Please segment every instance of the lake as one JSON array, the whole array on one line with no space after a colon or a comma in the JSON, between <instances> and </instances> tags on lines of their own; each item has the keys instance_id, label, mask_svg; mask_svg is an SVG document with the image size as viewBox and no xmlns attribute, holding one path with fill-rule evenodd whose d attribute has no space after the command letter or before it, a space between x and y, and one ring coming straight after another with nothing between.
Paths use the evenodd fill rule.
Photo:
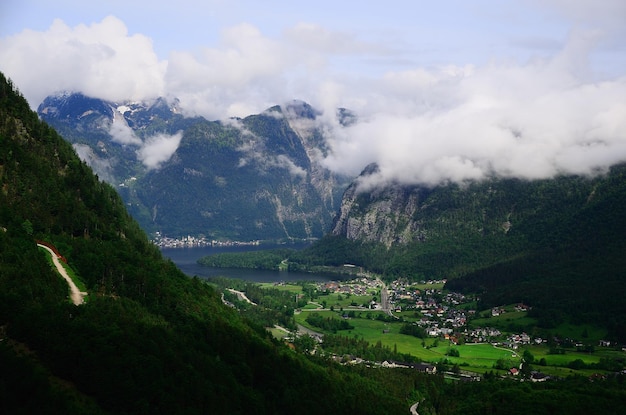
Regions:
<instances>
[{"instance_id":1,"label":"lake","mask_svg":"<svg viewBox=\"0 0 626 415\"><path fill-rule=\"evenodd\" d=\"M256 282L307 281L328 281L342 279L336 275L313 273L307 273L280 271L245 269L219 268L201 266L197 262L198 259L204 256L227 252L242 252L264 250L280 247L284 249L285 245L275 246L262 245L260 246L199 247L179 248L165 248L161 249L162 254L173 261L181 271L190 276L197 276L200 278L208 278L220 276L239 279ZM300 249L306 246L305 244L287 245L296 249Z\"/></svg>"}]
</instances>

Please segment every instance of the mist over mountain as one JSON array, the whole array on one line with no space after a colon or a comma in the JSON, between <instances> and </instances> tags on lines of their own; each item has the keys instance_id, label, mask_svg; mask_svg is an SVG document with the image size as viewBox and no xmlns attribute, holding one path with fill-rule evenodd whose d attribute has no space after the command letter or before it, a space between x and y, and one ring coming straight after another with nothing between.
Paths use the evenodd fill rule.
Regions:
<instances>
[{"instance_id":1,"label":"mist over mountain","mask_svg":"<svg viewBox=\"0 0 626 415\"><path fill-rule=\"evenodd\" d=\"M406 277L414 279L447 278L451 288L483 293L484 305L523 301L533 305L542 322L549 324L569 319L593 322L607 327L616 338L626 338L626 328L620 322L626 311L610 294L626 288L622 252L626 243L620 230L626 228L622 183L620 128L590 130L600 141L590 143L564 140L576 151L559 153L574 155L572 169L536 169L548 153L525 159L529 174L519 176L513 167L506 172L488 168L471 179L464 175L454 176L454 167L443 169L448 180L417 180L417 176L389 174L386 164L371 163L350 185L333 174L328 163L348 148L337 153L337 143L357 130L371 136L368 119L344 108L335 113L336 124L323 124L321 113L303 103L273 107L260 114L224 122L210 122L201 118L186 118L163 104L159 114L149 115L148 106L132 111L119 104L125 115L118 120L112 116L107 128L89 118L108 113L96 104L93 110L78 106L76 121L67 137L78 137L88 130L99 134L89 147L110 169L132 177L118 187L134 217L138 218L145 229L196 234L205 232L213 237L262 239L319 236L328 231L350 242L347 249L322 241L333 253L332 264L353 263L391 278ZM162 148L143 144L158 133L172 138L161 141L174 144L178 131L184 131L174 152L164 145L162 162L152 169L139 156L139 149ZM406 165L406 172L423 171L422 179L438 173L422 158L431 153L402 154L415 162ZM530 145L522 131L510 132L515 140ZM355 155L370 151L373 156L380 147L373 145L365 149L355 149ZM393 144L397 137L392 134L386 152L401 152ZM53 104L39 108L43 118L52 111ZM49 120L67 128L71 124L58 117ZM431 146L443 149L445 145L436 141L437 133ZM620 112L608 111L605 122ZM573 125L564 129L577 138ZM349 166L357 161L347 157L344 162ZM577 296L573 291L588 292L586 297ZM394 169L403 167L389 159ZM319 258L318 263L328 263L329 258ZM454 127L442 124L443 131ZM604 133L611 141L600 140ZM116 158L105 156L117 152ZM588 154L599 156L583 159Z\"/></svg>"},{"instance_id":2,"label":"mist over mountain","mask_svg":"<svg viewBox=\"0 0 626 415\"><path fill-rule=\"evenodd\" d=\"M140 102L113 103L72 93L49 96L38 108L39 115L71 142L79 155L103 178L117 187L133 215L148 232L159 231L168 236L203 235L215 239L249 240L253 239L318 238L328 231L347 181L345 177L333 173L321 164L329 150L322 124L315 120L320 114L306 103L294 101L283 106L275 106L260 114L220 121L209 121L201 117L187 118L180 113L176 101L169 103L161 98L148 103ZM345 110L337 113L339 122L346 122L353 116Z\"/></svg>"},{"instance_id":3,"label":"mist over mountain","mask_svg":"<svg viewBox=\"0 0 626 415\"><path fill-rule=\"evenodd\" d=\"M558 8L566 15L588 22L588 28L575 25L547 50L539 48L517 60L505 53L480 62L462 59L425 65L414 61L370 75L351 76L350 71L330 74L317 65L326 61L315 46L319 40L333 52L338 44L343 53L367 50L385 55L382 49L372 49L341 32L325 32L322 26L299 24L276 39L248 23L229 28L223 34L223 43L206 48L205 53L179 51L159 60L149 38L131 33L122 19L110 16L89 26L71 27L59 20L48 31L24 33L5 43L2 61L22 83L33 107L55 90L78 91L113 103L126 100L153 101L159 96L180 98L179 110L188 117L202 116L209 120L224 120L257 114L273 105L298 96L320 111L327 133L325 137L330 151L323 157L323 166L333 172L354 178L371 162L381 169L361 187L397 182L434 186L443 183L485 179L493 176L510 178L543 179L563 174L593 175L604 172L611 165L626 160L626 149L624 144L626 80L622 71L610 73L598 57L609 50L622 57L605 42L610 38L618 45L623 45L623 24L619 24L624 5L588 4ZM345 127L335 117L336 108L348 108L359 115L359 122ZM174 147L175 139L156 141L166 149ZM144 154L144 161L158 165L161 159ZM99 45L109 53L93 53L94 45ZM46 72L26 70L45 66ZM600 25L599 14L607 18ZM70 62L84 62L80 67Z\"/></svg>"}]
</instances>

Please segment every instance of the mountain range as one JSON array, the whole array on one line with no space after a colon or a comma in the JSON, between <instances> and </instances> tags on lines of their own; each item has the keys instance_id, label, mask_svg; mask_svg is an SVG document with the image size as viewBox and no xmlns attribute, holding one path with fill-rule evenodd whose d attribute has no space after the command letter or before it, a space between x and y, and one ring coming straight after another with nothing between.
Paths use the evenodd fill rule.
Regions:
<instances>
[{"instance_id":1,"label":"mountain range","mask_svg":"<svg viewBox=\"0 0 626 415\"><path fill-rule=\"evenodd\" d=\"M89 164L100 177L117 188L131 213L146 231L176 237L191 235L220 240L225 239L242 241L265 239L269 240L318 238L328 231L348 180L329 171L320 162L328 150L324 134L315 119L319 114L308 104L298 101L270 108L260 114L222 121L209 121L201 117L183 117L176 101L169 103L161 97L150 103L136 102L113 103L75 93L63 93L46 98L38 108L40 117L70 141L81 158ZM336 114L342 121L349 120L350 114L344 110Z\"/></svg>"},{"instance_id":2,"label":"mountain range","mask_svg":"<svg viewBox=\"0 0 626 415\"><path fill-rule=\"evenodd\" d=\"M157 98L153 103L111 103L77 94L63 94L47 98L39 107L39 116L64 134L85 161L116 186L131 213L146 231L177 235L188 234L239 240L253 239L318 238L327 233L346 242L331 241L328 237L321 242L321 257L303 262L336 265L352 262L390 278L403 277L413 279L445 278L450 288L482 293L483 306L514 302L531 303L545 324L555 324L566 319L600 322L620 339L626 339L626 307L611 294L626 289L626 264L621 253L626 247L626 194L623 164L589 176L562 175L551 179L533 180L493 177L484 180L428 186L391 183L364 191L360 185L379 170L373 163L351 182L326 170L320 162L330 149L316 119L320 114L306 103L295 101L246 118L220 121L184 117L176 103ZM344 108L336 112L342 125L358 122L358 117Z\"/></svg>"}]
</instances>

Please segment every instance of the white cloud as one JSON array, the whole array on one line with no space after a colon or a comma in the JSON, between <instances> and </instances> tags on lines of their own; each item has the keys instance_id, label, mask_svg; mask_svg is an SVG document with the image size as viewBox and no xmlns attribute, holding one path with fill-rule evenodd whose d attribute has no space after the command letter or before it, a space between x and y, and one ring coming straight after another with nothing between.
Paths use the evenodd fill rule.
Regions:
<instances>
[{"instance_id":1,"label":"white cloud","mask_svg":"<svg viewBox=\"0 0 626 415\"><path fill-rule=\"evenodd\" d=\"M60 20L55 20L49 29L44 32L26 30L16 35L0 40L0 68L12 78L34 108L48 95L59 90L81 91L86 95L112 100L137 99L149 97L156 97L164 93L163 75L166 67L164 62L159 62L152 48L151 40L144 35L128 35L127 29L123 22L111 16L89 26L81 25L71 28Z\"/></svg>"},{"instance_id":2,"label":"white cloud","mask_svg":"<svg viewBox=\"0 0 626 415\"><path fill-rule=\"evenodd\" d=\"M128 125L124 117L117 110L113 110L113 121L110 126L109 131L110 136L111 134L112 141L124 145L131 145L142 146L142 140L136 136L134 132Z\"/></svg>"},{"instance_id":3,"label":"white cloud","mask_svg":"<svg viewBox=\"0 0 626 415\"><path fill-rule=\"evenodd\" d=\"M229 120L226 124L239 130L243 136L249 140L236 149L243 154L238 163L239 168L246 166L252 163L258 168L260 173L266 174L269 168L277 168L286 169L291 176L295 176L306 177L306 170L294 163L287 155L281 154L275 156L268 153L265 145L267 138L258 136L246 128L242 123L237 120ZM279 118L285 117L282 113L272 111L263 113L267 116Z\"/></svg>"},{"instance_id":4,"label":"white cloud","mask_svg":"<svg viewBox=\"0 0 626 415\"><path fill-rule=\"evenodd\" d=\"M140 149L137 150L137 158L149 169L156 169L160 168L161 164L169 160L177 149L182 138L182 132L179 132L173 135L159 134L147 138Z\"/></svg>"},{"instance_id":5,"label":"white cloud","mask_svg":"<svg viewBox=\"0 0 626 415\"><path fill-rule=\"evenodd\" d=\"M137 159L143 163L149 169L156 169L160 168L162 164L170 159L177 149L182 138L182 131L172 135L162 133L151 136L142 141L128 125L123 115L114 109L113 114L114 114L113 121L110 125L109 131L112 141L124 145L129 145L139 147L136 151Z\"/></svg>"},{"instance_id":6,"label":"white cloud","mask_svg":"<svg viewBox=\"0 0 626 415\"><path fill-rule=\"evenodd\" d=\"M99 177L101 179L107 182L114 183L113 166L115 159L103 158L96 154L92 148L85 144L74 144L73 147L80 159L89 164Z\"/></svg>"},{"instance_id":7,"label":"white cloud","mask_svg":"<svg viewBox=\"0 0 626 415\"><path fill-rule=\"evenodd\" d=\"M532 62L526 65L496 63L482 67L449 68L438 71L410 71L388 75L375 95L376 111L368 114L361 122L331 135L333 152L325 161L327 167L349 174L357 174L359 168L376 161L380 167L379 173L367 179L368 183L393 181L433 185L448 181L480 179L493 175L533 179L550 177L561 173L590 174L626 159L626 77L604 82L589 81L580 77L581 62L588 48L569 44L560 54L549 60Z\"/></svg>"},{"instance_id":8,"label":"white cloud","mask_svg":"<svg viewBox=\"0 0 626 415\"><path fill-rule=\"evenodd\" d=\"M600 1L592 0L526 0L531 3L535 3L539 8L551 10L556 13L571 19L577 23L586 25L603 26L623 26L626 18L626 3L622 0L604 0Z\"/></svg>"},{"instance_id":9,"label":"white cloud","mask_svg":"<svg viewBox=\"0 0 626 415\"><path fill-rule=\"evenodd\" d=\"M182 52L173 52L170 56L167 73L165 79L169 93L179 98L183 107L188 114L203 115L209 118L220 118L236 116L244 116L261 111L267 107L275 104L285 86L284 71L298 64L288 52L288 48L276 41L263 36L256 28L248 24L242 24L224 31L222 35L222 41L219 47L205 48L198 53Z\"/></svg>"},{"instance_id":10,"label":"white cloud","mask_svg":"<svg viewBox=\"0 0 626 415\"><path fill-rule=\"evenodd\" d=\"M287 169L291 176L295 176L306 177L306 171L302 168L298 166L290 159L285 155L280 154L274 159L270 160L271 163L276 166L282 168Z\"/></svg>"},{"instance_id":11,"label":"white cloud","mask_svg":"<svg viewBox=\"0 0 626 415\"><path fill-rule=\"evenodd\" d=\"M252 24L240 24L224 29L218 43L197 49L172 51L166 60L158 60L149 37L130 33L122 21L112 16L92 25L70 27L58 19L44 32L25 31L0 40L0 69L10 77L35 108L45 96L59 90L72 90L115 101L152 98L156 96L177 97L186 114L202 115L210 119L245 116L293 99L304 99L320 110L331 152L323 162L337 172L356 175L370 162L380 163L380 174L371 179L431 184L481 178L494 174L532 178L546 177L561 173L589 173L626 159L626 80L624 66L626 2L619 0L596 1L520 0L516 4L537 4L537 21L559 22L558 28L569 27L569 32L508 32L499 45L526 44L532 55L495 57L488 63L480 62L420 65L420 52L428 49L429 43L379 46L364 33L330 29L318 23L298 23L276 30L277 36L268 36ZM145 165L156 169L176 151L181 135L153 137L142 143L121 124L114 123L110 131L118 142L139 146L138 157ZM361 121L347 128L340 127L334 118L336 107L351 108ZM366 63L385 60L385 69L400 61L394 70L355 71ZM534 19L506 8L519 24ZM461 42L463 32L457 27L452 38ZM290 167L287 160L268 161ZM487 46L479 52L484 57Z\"/></svg>"}]
</instances>

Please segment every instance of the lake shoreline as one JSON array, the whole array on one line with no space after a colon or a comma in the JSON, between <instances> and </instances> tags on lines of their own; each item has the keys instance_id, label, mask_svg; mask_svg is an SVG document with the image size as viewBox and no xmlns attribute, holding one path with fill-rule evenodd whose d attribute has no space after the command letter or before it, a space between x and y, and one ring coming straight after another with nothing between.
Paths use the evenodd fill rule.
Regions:
<instances>
[{"instance_id":1,"label":"lake shoreline","mask_svg":"<svg viewBox=\"0 0 626 415\"><path fill-rule=\"evenodd\" d=\"M183 272L191 277L195 276L205 279L221 277L240 279L253 282L285 282L322 281L334 281L342 279L340 275L317 273L294 272L274 270L265 270L238 268L219 268L200 265L197 261L202 257L219 253L232 252L245 252L272 249L285 246L283 245L238 245L234 246L216 246L174 248L160 248L163 256L170 259ZM304 243L293 245L299 250L309 245Z\"/></svg>"}]
</instances>

